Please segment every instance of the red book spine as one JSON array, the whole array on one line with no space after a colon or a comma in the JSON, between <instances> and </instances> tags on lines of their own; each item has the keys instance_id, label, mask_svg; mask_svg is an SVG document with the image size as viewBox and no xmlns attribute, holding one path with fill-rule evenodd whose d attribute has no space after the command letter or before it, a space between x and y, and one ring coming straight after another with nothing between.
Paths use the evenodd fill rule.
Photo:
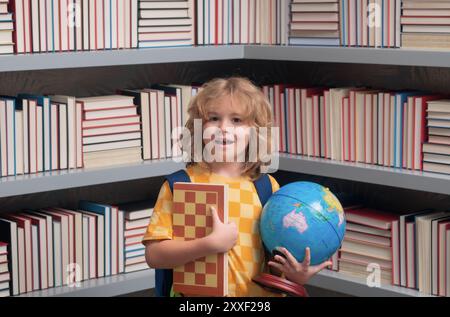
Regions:
<instances>
[{"instance_id":1,"label":"red book spine","mask_svg":"<svg viewBox=\"0 0 450 317\"><path fill-rule=\"evenodd\" d=\"M115 36L116 40L116 47L117 49L121 48L119 46L119 1L116 1L116 32Z\"/></svg>"},{"instance_id":2,"label":"red book spine","mask_svg":"<svg viewBox=\"0 0 450 317\"><path fill-rule=\"evenodd\" d=\"M270 32L269 39L269 43L271 44L273 43L272 34L273 23L272 18L272 6L273 8L272 1L274 0L270 0L270 4L268 5L270 5L269 14L269 34Z\"/></svg>"},{"instance_id":3,"label":"red book spine","mask_svg":"<svg viewBox=\"0 0 450 317\"><path fill-rule=\"evenodd\" d=\"M230 11L231 18L231 44L235 44L234 33L234 18L235 20L234 13L234 1L231 1L231 13Z\"/></svg>"},{"instance_id":4,"label":"red book spine","mask_svg":"<svg viewBox=\"0 0 450 317\"><path fill-rule=\"evenodd\" d=\"M348 31L347 29L348 37L348 46L351 46L351 24L353 24L349 22L348 25ZM350 17L351 10L350 9L350 4L351 3L347 2L347 17Z\"/></svg>"},{"instance_id":5,"label":"red book spine","mask_svg":"<svg viewBox=\"0 0 450 317\"><path fill-rule=\"evenodd\" d=\"M219 20L218 11L218 4L219 6L218 0L215 0L215 10L214 15L215 19L214 24L215 22L215 32L214 39L215 37L214 43L217 47L218 43L218 18Z\"/></svg>"},{"instance_id":6,"label":"red book spine","mask_svg":"<svg viewBox=\"0 0 450 317\"><path fill-rule=\"evenodd\" d=\"M315 143L316 138L315 127L315 106L316 102L315 101L317 96L312 96L312 132L313 138L312 136L313 144L313 156L316 156L316 148Z\"/></svg>"},{"instance_id":7,"label":"red book spine","mask_svg":"<svg viewBox=\"0 0 450 317\"><path fill-rule=\"evenodd\" d=\"M347 109L348 130L348 160L351 161L352 161L352 157L351 155L352 151L351 150L352 144L351 140L352 142L351 128L350 130L351 124L351 106L349 102ZM353 137L354 139L354 134ZM353 149L355 148L354 146ZM356 133L355 131L354 133Z\"/></svg>"},{"instance_id":8,"label":"red book spine","mask_svg":"<svg viewBox=\"0 0 450 317\"><path fill-rule=\"evenodd\" d=\"M324 129L323 133L324 137L322 138L322 142L324 142L324 152L325 150L324 157L326 158L328 157L328 153L327 134L327 97L326 99L327 94L325 92L324 94L324 108L323 106L324 112L324 116L323 114L324 120Z\"/></svg>"},{"instance_id":9,"label":"red book spine","mask_svg":"<svg viewBox=\"0 0 450 317\"><path fill-rule=\"evenodd\" d=\"M248 8L247 21L247 26L248 24L247 31L247 40L246 44L249 44L250 40L250 22L251 18L250 11L251 11L250 4L250 0L246 0L248 1L247 8Z\"/></svg>"},{"instance_id":10,"label":"red book spine","mask_svg":"<svg viewBox=\"0 0 450 317\"><path fill-rule=\"evenodd\" d=\"M353 93L353 119L354 117L353 128L354 132L352 136L353 140L352 144L353 148L353 152L352 150L353 156L350 160L354 162L355 160L356 162L356 134L357 129L356 110L356 93Z\"/></svg>"},{"instance_id":11,"label":"red book spine","mask_svg":"<svg viewBox=\"0 0 450 317\"><path fill-rule=\"evenodd\" d=\"M412 150L411 148L412 154L412 160L411 164L413 171L416 167L415 166L415 150L416 128L415 120L416 114L416 108L415 103L417 98L415 97L413 97L413 101L414 100L412 109L413 111L412 118L413 122L413 126L412 133L413 133L412 140Z\"/></svg>"},{"instance_id":12,"label":"red book spine","mask_svg":"<svg viewBox=\"0 0 450 317\"><path fill-rule=\"evenodd\" d=\"M130 3L130 34L130 44L128 48L132 48L133 44L133 23L132 12L133 14L132 0L128 3ZM106 38L106 35L105 36Z\"/></svg>"},{"instance_id":13,"label":"red book spine","mask_svg":"<svg viewBox=\"0 0 450 317\"><path fill-rule=\"evenodd\" d=\"M371 149L371 153L372 155L370 164L375 164L376 161L374 147L374 125L373 127L374 118L376 115L376 107L373 101L374 98L372 98L372 106L371 125L371 145L370 143ZM374 96L373 94L372 96Z\"/></svg>"},{"instance_id":14,"label":"red book spine","mask_svg":"<svg viewBox=\"0 0 450 317\"><path fill-rule=\"evenodd\" d=\"M387 20L387 31L388 35L387 40L387 47L391 47L390 42L391 44L391 27L390 20L391 12L390 8L391 4L391 0L386 0L388 1L387 5L388 9Z\"/></svg>"},{"instance_id":15,"label":"red book spine","mask_svg":"<svg viewBox=\"0 0 450 317\"><path fill-rule=\"evenodd\" d=\"M364 128L363 138L364 137L363 141L364 147L363 145L364 151L364 161L366 164L368 160L367 155L367 150L366 139L367 133L366 131L367 127L365 123L363 126ZM363 122L367 121L366 120L366 98L364 95L364 101L363 118L364 118Z\"/></svg>"},{"instance_id":16,"label":"red book spine","mask_svg":"<svg viewBox=\"0 0 450 317\"><path fill-rule=\"evenodd\" d=\"M98 50L98 40L97 23L98 25L97 16L97 5L95 1L94 4L94 15L95 21L94 19L95 37L95 50Z\"/></svg>"},{"instance_id":17,"label":"red book spine","mask_svg":"<svg viewBox=\"0 0 450 317\"><path fill-rule=\"evenodd\" d=\"M157 158L161 158L160 145L160 137L159 120L156 120L157 126L157 138L158 142L157 147ZM157 98L156 101L156 108L157 118L159 118L159 98Z\"/></svg>"},{"instance_id":18,"label":"red book spine","mask_svg":"<svg viewBox=\"0 0 450 317\"><path fill-rule=\"evenodd\" d=\"M61 0L58 1L59 5L59 12L58 19L59 39L59 43L60 47L59 51L62 52L62 31L61 33L62 28L61 15L62 15L61 8L61 4L60 6Z\"/></svg>"},{"instance_id":19,"label":"red book spine","mask_svg":"<svg viewBox=\"0 0 450 317\"><path fill-rule=\"evenodd\" d=\"M344 96L341 100L341 121L341 136L342 140L341 145L341 149L342 159L345 160L344 157L345 149L344 142L345 138L344 127L344 108L345 102L344 102L346 98Z\"/></svg>"},{"instance_id":20,"label":"red book spine","mask_svg":"<svg viewBox=\"0 0 450 317\"><path fill-rule=\"evenodd\" d=\"M393 105L391 105L391 99L389 94L388 113L388 152L386 165L391 166L393 165L391 161L391 154L392 148L391 149L392 142L390 135L391 137L391 120L394 118L391 118L391 112L390 110Z\"/></svg>"},{"instance_id":21,"label":"red book spine","mask_svg":"<svg viewBox=\"0 0 450 317\"><path fill-rule=\"evenodd\" d=\"M31 24L32 19L31 6L31 1L33 0L29 0L28 7L29 5L29 30L30 34L29 41L29 51L27 52L33 52L32 37L32 22ZM25 19L24 20L25 22Z\"/></svg>"},{"instance_id":22,"label":"red book spine","mask_svg":"<svg viewBox=\"0 0 450 317\"><path fill-rule=\"evenodd\" d=\"M67 23L67 35L68 33L67 40L67 46L69 52L70 50L70 31L71 33L70 23ZM67 6L67 8L70 8L69 0L66 0Z\"/></svg>"},{"instance_id":23,"label":"red book spine","mask_svg":"<svg viewBox=\"0 0 450 317\"><path fill-rule=\"evenodd\" d=\"M103 34L103 49L106 49L106 37L105 20L105 0L103 0L102 3L102 16ZM130 22L131 20L131 9L130 11ZM130 40L131 38L131 27L130 29ZM130 2L130 6L131 8L131 4Z\"/></svg>"},{"instance_id":24,"label":"red book spine","mask_svg":"<svg viewBox=\"0 0 450 317\"><path fill-rule=\"evenodd\" d=\"M48 24L46 20L45 25L44 30L44 34L46 45L46 50L48 53L49 49L49 43L47 41L47 33L49 30L48 31L47 26ZM45 12L47 12L47 2L44 2ZM43 17L45 20L52 18L50 17L45 16Z\"/></svg>"}]
</instances>

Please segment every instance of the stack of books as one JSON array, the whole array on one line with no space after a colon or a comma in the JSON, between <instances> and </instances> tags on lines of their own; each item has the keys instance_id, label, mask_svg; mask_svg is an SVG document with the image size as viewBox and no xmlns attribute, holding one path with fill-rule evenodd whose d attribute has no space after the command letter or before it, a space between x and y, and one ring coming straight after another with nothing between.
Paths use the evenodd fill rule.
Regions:
<instances>
[{"instance_id":1,"label":"stack of books","mask_svg":"<svg viewBox=\"0 0 450 317\"><path fill-rule=\"evenodd\" d=\"M414 0L403 0L403 14L401 18L402 30L402 47L407 48L446 49L450 48L450 27L449 23L450 15L450 2L443 0L420 1Z\"/></svg>"},{"instance_id":2,"label":"stack of books","mask_svg":"<svg viewBox=\"0 0 450 317\"><path fill-rule=\"evenodd\" d=\"M84 280L117 274L124 272L124 250L123 239L124 225L123 214L114 206L85 202L80 202L80 210L73 210L62 208L48 208L40 210L29 210L22 212L0 215L0 240L8 244L8 256L9 278L4 274L3 263L5 259L4 252L0 247L1 269L0 273L1 285L9 279L11 296L39 290L66 285L73 285Z\"/></svg>"},{"instance_id":3,"label":"stack of books","mask_svg":"<svg viewBox=\"0 0 450 317\"><path fill-rule=\"evenodd\" d=\"M153 213L154 201L144 201L140 202L136 202L119 205L119 209L124 213L125 221L125 230L124 234L125 242L125 273L147 269L148 267L145 258L145 246L141 243L145 233L151 216Z\"/></svg>"},{"instance_id":4,"label":"stack of books","mask_svg":"<svg viewBox=\"0 0 450 317\"><path fill-rule=\"evenodd\" d=\"M401 43L400 23L401 11L401 1L397 0L340 0L340 23L341 45L346 46L375 47L389 48L400 47Z\"/></svg>"},{"instance_id":5,"label":"stack of books","mask_svg":"<svg viewBox=\"0 0 450 317\"><path fill-rule=\"evenodd\" d=\"M133 48L137 47L137 25L138 21L137 12L138 0L117 0L103 1L71 0L67 1L47 0L32 1L16 0L11 2L11 10L14 14L14 31L15 53L52 52Z\"/></svg>"},{"instance_id":6,"label":"stack of books","mask_svg":"<svg viewBox=\"0 0 450 317\"><path fill-rule=\"evenodd\" d=\"M195 23L194 14L195 16L194 0L166 1L140 0L139 3L139 23L138 34L139 48L163 47L184 46L190 46L194 44Z\"/></svg>"},{"instance_id":7,"label":"stack of books","mask_svg":"<svg viewBox=\"0 0 450 317\"><path fill-rule=\"evenodd\" d=\"M423 169L426 171L436 172L450 174L450 100L436 100L428 102L427 116L428 142L423 143Z\"/></svg>"},{"instance_id":8,"label":"stack of books","mask_svg":"<svg viewBox=\"0 0 450 317\"><path fill-rule=\"evenodd\" d=\"M141 122L137 107L134 103L133 97L118 95L78 98L77 103L81 104L83 108L83 162L85 168L98 167L120 164L126 164L138 162L142 160L142 141Z\"/></svg>"},{"instance_id":9,"label":"stack of books","mask_svg":"<svg viewBox=\"0 0 450 317\"><path fill-rule=\"evenodd\" d=\"M450 256L450 212L437 212L420 215L415 216L415 230L416 256L415 271L417 275L415 287L425 294L444 296L450 296L450 280L449 276L450 272L449 262Z\"/></svg>"},{"instance_id":10,"label":"stack of books","mask_svg":"<svg viewBox=\"0 0 450 317\"><path fill-rule=\"evenodd\" d=\"M196 22L197 26L196 44L201 45L251 44L287 45L288 40L287 36L289 23L289 0L207 0L205 1L197 1L197 18Z\"/></svg>"},{"instance_id":11,"label":"stack of books","mask_svg":"<svg viewBox=\"0 0 450 317\"><path fill-rule=\"evenodd\" d=\"M3 242L0 242L0 297L5 297L10 296L10 291L9 287L10 277L8 266L8 244Z\"/></svg>"},{"instance_id":12,"label":"stack of books","mask_svg":"<svg viewBox=\"0 0 450 317\"><path fill-rule=\"evenodd\" d=\"M9 10L9 0L0 0L0 55L5 54L12 54L14 51L13 34L14 28L13 21L13 17Z\"/></svg>"},{"instance_id":13,"label":"stack of books","mask_svg":"<svg viewBox=\"0 0 450 317\"><path fill-rule=\"evenodd\" d=\"M305 45L328 46L340 46L339 29L339 7L338 0L313 1L303 0L293 0L291 4L291 18L289 34L289 45Z\"/></svg>"},{"instance_id":14,"label":"stack of books","mask_svg":"<svg viewBox=\"0 0 450 317\"><path fill-rule=\"evenodd\" d=\"M191 99L197 92L200 87L177 85L153 85L151 88L138 90L122 90L119 92L125 95L134 97L134 101L140 110L142 121L142 141L143 145L142 156L144 160L168 158L182 154L174 150L174 146L180 135L177 131L181 132L187 121L188 117L187 110Z\"/></svg>"},{"instance_id":15,"label":"stack of books","mask_svg":"<svg viewBox=\"0 0 450 317\"><path fill-rule=\"evenodd\" d=\"M360 278L366 279L373 270L378 270L381 285L389 285L393 283L398 267L396 264L398 260L397 255L398 247L395 243L398 232L398 216L391 214L367 208L357 206L345 208L345 212L347 223L347 230L340 250L339 261L339 272ZM367 271L370 267L371 271Z\"/></svg>"},{"instance_id":16,"label":"stack of books","mask_svg":"<svg viewBox=\"0 0 450 317\"><path fill-rule=\"evenodd\" d=\"M8 176L82 167L81 121L82 107L75 103L75 98L66 96L45 96L25 94L21 94L16 97L0 97L0 144L1 152L0 157L1 163L0 176Z\"/></svg>"}]
</instances>

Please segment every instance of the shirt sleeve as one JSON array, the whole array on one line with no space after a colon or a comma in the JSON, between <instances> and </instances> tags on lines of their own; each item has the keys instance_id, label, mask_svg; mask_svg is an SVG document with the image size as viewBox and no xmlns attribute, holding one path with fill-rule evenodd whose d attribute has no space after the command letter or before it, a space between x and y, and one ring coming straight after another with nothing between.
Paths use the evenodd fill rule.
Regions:
<instances>
[{"instance_id":1,"label":"shirt sleeve","mask_svg":"<svg viewBox=\"0 0 450 317\"><path fill-rule=\"evenodd\" d=\"M161 188L155 205L153 213L150 219L150 222L147 228L147 230L143 238L143 242L151 240L171 240L173 236L172 223L172 207L173 197L168 182L166 181Z\"/></svg>"},{"instance_id":2,"label":"shirt sleeve","mask_svg":"<svg viewBox=\"0 0 450 317\"><path fill-rule=\"evenodd\" d=\"M272 193L274 193L280 189L280 185L278 183L275 179L275 178L270 175L269 174L269 178L272 185Z\"/></svg>"}]
</instances>

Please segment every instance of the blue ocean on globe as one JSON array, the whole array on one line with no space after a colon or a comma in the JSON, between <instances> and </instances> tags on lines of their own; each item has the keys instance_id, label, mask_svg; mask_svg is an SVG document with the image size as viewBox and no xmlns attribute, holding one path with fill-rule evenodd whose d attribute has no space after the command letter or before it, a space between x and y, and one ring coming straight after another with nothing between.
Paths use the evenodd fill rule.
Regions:
<instances>
[{"instance_id":1,"label":"blue ocean on globe","mask_svg":"<svg viewBox=\"0 0 450 317\"><path fill-rule=\"evenodd\" d=\"M339 201L329 189L313 182L295 182L282 187L274 193L263 208L260 224L260 231L265 247L271 252L278 247L286 247L299 262L303 262L305 254L305 248L309 247L311 251L311 265L316 265L328 260L340 247L345 234L346 224L343 208Z\"/></svg>"}]
</instances>

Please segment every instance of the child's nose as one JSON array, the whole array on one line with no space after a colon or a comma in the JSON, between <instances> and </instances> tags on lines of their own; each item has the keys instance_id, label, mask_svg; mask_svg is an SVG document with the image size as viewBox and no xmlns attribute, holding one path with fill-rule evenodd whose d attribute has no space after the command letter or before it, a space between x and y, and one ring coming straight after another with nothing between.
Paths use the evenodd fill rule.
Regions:
<instances>
[{"instance_id":1,"label":"child's nose","mask_svg":"<svg viewBox=\"0 0 450 317\"><path fill-rule=\"evenodd\" d=\"M233 127L231 120L225 119L224 119L221 121L220 128L223 132L225 132L227 128L228 129L232 127Z\"/></svg>"}]
</instances>

